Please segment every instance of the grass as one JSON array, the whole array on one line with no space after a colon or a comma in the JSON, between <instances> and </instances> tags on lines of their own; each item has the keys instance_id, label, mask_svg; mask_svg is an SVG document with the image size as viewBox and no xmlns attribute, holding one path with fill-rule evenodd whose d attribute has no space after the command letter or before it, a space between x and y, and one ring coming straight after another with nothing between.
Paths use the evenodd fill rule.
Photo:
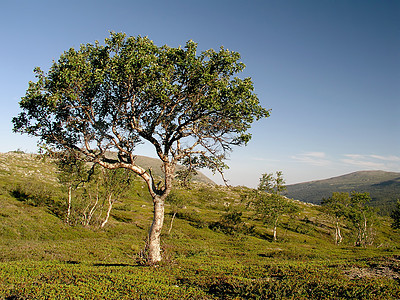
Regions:
<instances>
[{"instance_id":1,"label":"grass","mask_svg":"<svg viewBox=\"0 0 400 300\"><path fill-rule=\"evenodd\" d=\"M147 190L137 181L132 193L122 201L115 204L109 224L103 230L97 227L69 226L48 206L49 202L29 202L16 197L12 192L18 184L23 189L43 190L62 204L64 195L54 176L54 170L49 162L38 160L33 156L14 153L0 155L0 299L396 299L400 298L400 232L392 230L388 218L380 217L376 230L376 241L373 247L363 248L353 247L349 228L344 230L345 244L339 247L333 246L332 227L324 215L314 205L302 204L300 212L294 218L284 217L278 230L278 242L272 242L272 231L255 218L250 211L243 211L242 220L245 224L254 225L254 232L247 234L241 233L225 234L220 231L210 229L209 225L220 220L232 208L243 210L240 200L241 187L230 189L218 186L196 185L190 190L176 188L175 192L185 200L186 208L181 209L175 220L171 234L167 234L171 217L169 204L167 205L162 243L164 260L158 267L141 266L138 254L143 248L153 213Z\"/></svg>"}]
</instances>

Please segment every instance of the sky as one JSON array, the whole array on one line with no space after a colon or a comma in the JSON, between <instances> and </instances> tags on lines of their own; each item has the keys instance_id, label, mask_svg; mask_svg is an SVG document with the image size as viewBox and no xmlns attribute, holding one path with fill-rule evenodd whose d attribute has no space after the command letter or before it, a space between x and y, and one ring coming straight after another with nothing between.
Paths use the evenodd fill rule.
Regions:
<instances>
[{"instance_id":1,"label":"sky","mask_svg":"<svg viewBox=\"0 0 400 300\"><path fill-rule=\"evenodd\" d=\"M224 173L231 185L257 186L261 174L282 171L287 184L328 178L362 170L380 170L400 172L400 1L340 0L335 1L321 0L286 1L256 0L242 1L228 0L110 1L95 0L41 1L2 0L0 4L0 25L3 29L0 51L0 153L19 149L33 153L37 152L36 139L27 136L13 133L11 119L20 112L18 101L24 96L30 80L34 80L33 69L38 66L47 71L53 60L57 60L64 51L87 43L104 42L110 31L124 32L129 36L148 36L156 45L183 46L190 39L198 43L198 52L212 48L218 50L221 46L240 53L246 68L238 77L251 77L258 97L262 106L271 110L271 116L253 124L251 129L252 139L246 147L234 148L227 163L231 168ZM147 145L137 148L138 154L156 157L153 149ZM218 183L222 182L219 176L211 176Z\"/></svg>"}]
</instances>

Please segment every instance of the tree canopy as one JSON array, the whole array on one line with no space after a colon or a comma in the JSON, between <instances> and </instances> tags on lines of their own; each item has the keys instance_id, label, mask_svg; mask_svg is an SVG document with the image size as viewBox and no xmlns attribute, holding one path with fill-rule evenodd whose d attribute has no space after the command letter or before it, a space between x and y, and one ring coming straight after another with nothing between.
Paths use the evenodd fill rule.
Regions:
<instances>
[{"instance_id":1,"label":"tree canopy","mask_svg":"<svg viewBox=\"0 0 400 300\"><path fill-rule=\"evenodd\" d=\"M13 119L14 131L25 133L38 137L42 145L53 151L67 150L79 154L82 160L93 162L110 169L123 168L130 169L146 181L150 193L153 198L155 210L152 228L156 228L154 234L150 233L150 244L154 240L158 247L164 212L164 200L171 190L176 163L186 164L189 168L206 167L221 173L226 166L224 162L232 147L246 144L252 138L248 130L254 121L269 116L269 111L261 106L256 95L250 78L241 79L235 76L245 68L238 53L221 47L218 52L212 49L197 54L197 44L189 40L184 47L157 46L147 37L128 37L123 33L111 33L103 45L99 43L82 45L79 50L71 49L63 53L46 74L39 68L35 69L37 82L30 82L25 96L20 101L21 113ZM162 184L156 185L151 173L135 163L134 147L143 142L151 143L162 163L165 176ZM162 258L158 253L152 260L157 261Z\"/></svg>"},{"instance_id":2,"label":"tree canopy","mask_svg":"<svg viewBox=\"0 0 400 300\"><path fill-rule=\"evenodd\" d=\"M400 229L400 200L397 200L396 207L392 212L391 215L391 217L393 220L391 227L395 229Z\"/></svg>"}]
</instances>

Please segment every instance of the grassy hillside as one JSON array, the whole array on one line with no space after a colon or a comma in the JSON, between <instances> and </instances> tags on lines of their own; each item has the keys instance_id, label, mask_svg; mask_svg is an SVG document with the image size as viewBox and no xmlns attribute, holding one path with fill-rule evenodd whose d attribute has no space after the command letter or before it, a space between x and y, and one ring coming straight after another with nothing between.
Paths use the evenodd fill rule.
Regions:
<instances>
[{"instance_id":1,"label":"grassy hillside","mask_svg":"<svg viewBox=\"0 0 400 300\"><path fill-rule=\"evenodd\" d=\"M161 163L159 159L147 157L145 156L138 156L136 161L138 165L142 166L147 169L152 168L154 175L158 176L162 176L161 165ZM197 170L197 174L193 176L193 181L195 182L199 182L209 184L215 184L214 182L202 173L198 171ZM177 171L181 170L185 167L178 165L177 167Z\"/></svg>"},{"instance_id":2,"label":"grassy hillside","mask_svg":"<svg viewBox=\"0 0 400 300\"><path fill-rule=\"evenodd\" d=\"M397 199L400 199L400 173L380 171L360 171L328 179L296 184L287 186L287 190L286 194L288 197L311 203L319 204L323 198L326 198L332 195L332 192L350 192L354 191L359 192L369 192L372 199L371 205L379 208L384 214L388 214L393 209Z\"/></svg>"},{"instance_id":3,"label":"grassy hillside","mask_svg":"<svg viewBox=\"0 0 400 300\"><path fill-rule=\"evenodd\" d=\"M284 216L278 228L278 242L272 242L272 230L255 217L251 210L243 204L241 195L249 190L243 187L229 188L214 185L194 184L191 190L175 187L173 194L184 201L184 206L179 209L169 235L168 231L172 217L172 206L167 203L165 223L162 239L164 261L156 268L141 265L141 251L144 247L148 229L152 218L152 202L142 182L135 181L128 195L115 204L108 224L102 230L98 226L66 225L63 216L66 194L55 178L53 165L47 161L38 160L34 155L11 153L0 155L0 299L328 299L398 299L400 295L400 232L390 229L390 219L381 217L375 228L376 239L373 246L366 248L353 247L350 228L343 228L344 244L339 247L333 245L333 228L331 222L315 205L298 202L299 212L292 217ZM242 213L240 219L227 231L222 217L234 211ZM16 190L36 197L17 197Z\"/></svg>"},{"instance_id":4,"label":"grassy hillside","mask_svg":"<svg viewBox=\"0 0 400 300\"><path fill-rule=\"evenodd\" d=\"M136 164L146 169L151 169L154 176L162 177L163 173L162 172L162 164L160 160L156 158L146 157L148 156L142 156L138 155L136 158ZM199 171L197 171L197 174L193 176L192 181L197 182L199 182L209 184L215 184L212 180ZM180 165L178 165L176 169L176 171L180 171L180 170L184 169L184 167ZM116 154L110 153L109 154L111 158L114 154L116 157Z\"/></svg>"}]
</instances>

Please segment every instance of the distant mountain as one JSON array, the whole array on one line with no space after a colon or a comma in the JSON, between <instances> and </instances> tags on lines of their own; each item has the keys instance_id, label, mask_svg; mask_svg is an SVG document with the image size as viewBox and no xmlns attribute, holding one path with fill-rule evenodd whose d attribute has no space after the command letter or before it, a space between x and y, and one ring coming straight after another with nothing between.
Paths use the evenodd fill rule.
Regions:
<instances>
[{"instance_id":1,"label":"distant mountain","mask_svg":"<svg viewBox=\"0 0 400 300\"><path fill-rule=\"evenodd\" d=\"M350 192L354 191L359 192L369 192L372 199L371 205L379 208L383 214L387 214L393 209L397 199L400 199L400 173L395 172L375 171L360 171L328 179L288 185L285 194L287 197L315 204L320 204L322 199L330 197L333 192Z\"/></svg>"},{"instance_id":2,"label":"distant mountain","mask_svg":"<svg viewBox=\"0 0 400 300\"><path fill-rule=\"evenodd\" d=\"M160 160L158 159L144 156L140 156L138 155L136 159L136 163L140 166L146 169L147 169L151 168L152 170L153 175L162 177L162 172L161 168L162 164ZM197 175L193 176L192 180L196 182L200 182L208 184L215 185L215 182L210 179L205 175L199 171L197 171ZM180 165L178 165L176 169L176 171L182 170L184 167Z\"/></svg>"},{"instance_id":3,"label":"distant mountain","mask_svg":"<svg viewBox=\"0 0 400 300\"><path fill-rule=\"evenodd\" d=\"M8 170L13 170L16 172L23 172L25 171L17 167L22 163L18 161L20 160L27 164L32 161L34 161L37 156L36 154L29 154L22 152L16 151L12 151L7 153L0 153L0 171L3 166ZM136 160L137 165L147 170L151 168L153 176L158 177L162 177L163 173L161 167L162 165L161 160L145 156L137 155ZM197 175L193 176L192 181L204 183L212 185L216 185L215 182L210 179L205 175L199 171L197 171ZM116 158L117 154L114 152L108 152L107 155L108 158ZM181 164L176 167L176 171L182 170L184 168ZM54 171L53 169L48 167L48 172ZM31 169L30 172L34 172ZM31 165L35 166L36 164ZM41 172L43 173L43 169Z\"/></svg>"},{"instance_id":4,"label":"distant mountain","mask_svg":"<svg viewBox=\"0 0 400 300\"><path fill-rule=\"evenodd\" d=\"M152 171L153 176L158 177L163 177L163 173L161 168L162 166L161 160L156 158L148 157L146 156L136 155L136 164L141 167L147 170L147 169L151 169ZM196 175L192 177L192 181L196 182L200 182L208 184L215 185L215 182L210 179L205 175L199 171L197 171L197 175ZM107 157L110 158L116 158L117 154L114 152L107 152ZM184 169L185 167L181 165L177 165L176 170L177 171Z\"/></svg>"}]
</instances>

